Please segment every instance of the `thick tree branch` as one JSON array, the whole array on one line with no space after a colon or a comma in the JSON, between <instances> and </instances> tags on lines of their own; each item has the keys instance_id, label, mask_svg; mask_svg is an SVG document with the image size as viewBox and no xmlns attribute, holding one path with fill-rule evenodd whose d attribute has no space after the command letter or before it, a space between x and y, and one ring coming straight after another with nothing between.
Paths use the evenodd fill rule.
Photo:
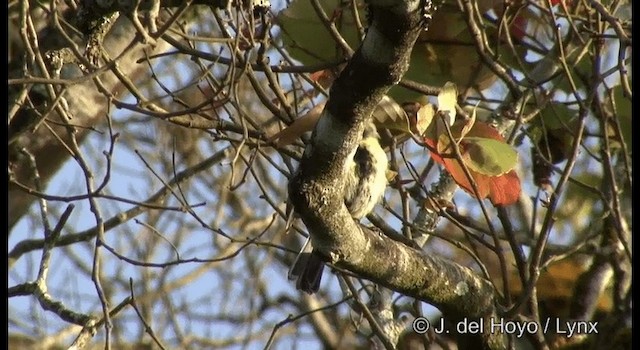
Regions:
<instances>
[{"instance_id":1,"label":"thick tree branch","mask_svg":"<svg viewBox=\"0 0 640 350\"><path fill-rule=\"evenodd\" d=\"M447 320L455 322L464 318L487 319L495 316L494 296L492 286L469 269L437 257L429 256L379 234L363 229L351 218L343 202L343 168L346 160L353 151L361 136L364 124L389 88L398 83L408 68L412 48L423 27L421 2L408 0L386 1L372 1L370 5L372 23L362 44L333 85L329 99L296 174L289 183L289 195L294 206L312 235L314 247L325 254L336 264L386 287L435 305L443 311ZM469 344L483 344L483 348L503 348L502 335L488 333L480 335L460 335L461 345Z\"/></svg>"}]
</instances>

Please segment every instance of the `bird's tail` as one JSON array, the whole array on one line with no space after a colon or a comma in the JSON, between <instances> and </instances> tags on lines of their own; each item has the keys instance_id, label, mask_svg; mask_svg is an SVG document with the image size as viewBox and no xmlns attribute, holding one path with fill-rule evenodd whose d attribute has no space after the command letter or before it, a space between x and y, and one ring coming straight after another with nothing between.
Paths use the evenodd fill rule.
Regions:
<instances>
[{"instance_id":1,"label":"bird's tail","mask_svg":"<svg viewBox=\"0 0 640 350\"><path fill-rule=\"evenodd\" d=\"M313 249L309 243L309 239L308 238L302 249L296 258L289 272L288 277L291 280L296 280L296 288L310 294L316 293L319 289L320 284L324 268L324 262L322 256Z\"/></svg>"}]
</instances>

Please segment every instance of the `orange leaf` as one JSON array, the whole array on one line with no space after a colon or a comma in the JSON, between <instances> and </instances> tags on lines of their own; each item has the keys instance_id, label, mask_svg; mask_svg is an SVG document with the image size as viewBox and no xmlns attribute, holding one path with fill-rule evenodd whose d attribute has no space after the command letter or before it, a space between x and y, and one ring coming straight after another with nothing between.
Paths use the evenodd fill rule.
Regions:
<instances>
[{"instance_id":1,"label":"orange leaf","mask_svg":"<svg viewBox=\"0 0 640 350\"><path fill-rule=\"evenodd\" d=\"M488 198L494 206L502 206L512 204L517 201L521 191L521 183L514 169L499 176L490 176L479 173L471 169L468 169L471 176L476 184L478 192L478 198L482 199ZM438 163L443 165L459 186L471 195L475 196L471 183L465 174L460 162L448 154L444 157L438 151L438 141L430 138L425 138L424 141L431 153L431 157ZM473 127L466 136L481 137L504 141L504 139L496 129L487 124L480 122L476 122ZM458 124L451 128L453 134L459 133L463 125ZM464 155L464 145L460 144L460 150Z\"/></svg>"},{"instance_id":2,"label":"orange leaf","mask_svg":"<svg viewBox=\"0 0 640 350\"><path fill-rule=\"evenodd\" d=\"M291 125L271 136L268 140L275 143L278 146L284 146L293 142L303 134L308 131L313 130L323 111L326 102L322 102L313 108L303 116L295 120Z\"/></svg>"},{"instance_id":3,"label":"orange leaf","mask_svg":"<svg viewBox=\"0 0 640 350\"><path fill-rule=\"evenodd\" d=\"M433 139L429 138L424 138L423 140L425 143L428 149L430 150L432 158L437 162L442 165L444 165L444 162L441 156L438 154L437 149L437 141Z\"/></svg>"},{"instance_id":4,"label":"orange leaf","mask_svg":"<svg viewBox=\"0 0 640 350\"><path fill-rule=\"evenodd\" d=\"M473 126L466 135L470 137L481 137L493 139L501 141L504 141L504 139L496 129L488 124L478 121L473 124ZM462 122L465 123L467 122Z\"/></svg>"},{"instance_id":5,"label":"orange leaf","mask_svg":"<svg viewBox=\"0 0 640 350\"><path fill-rule=\"evenodd\" d=\"M456 183L467 192L472 195L475 196L471 183L467 177L459 161L454 158L444 158L444 167L451 175ZM484 199L490 195L490 178L486 176L469 169L469 173L474 180L476 184L478 192L478 198Z\"/></svg>"},{"instance_id":6,"label":"orange leaf","mask_svg":"<svg viewBox=\"0 0 640 350\"><path fill-rule=\"evenodd\" d=\"M518 201L521 190L521 184L519 179L515 170L512 170L503 175L489 178L490 189L489 198L491 202L494 206L503 206L512 204Z\"/></svg>"},{"instance_id":7,"label":"orange leaf","mask_svg":"<svg viewBox=\"0 0 640 350\"><path fill-rule=\"evenodd\" d=\"M513 204L518 200L521 190L521 183L514 169L500 176L493 177L481 174L469 169L469 173L476 183L479 199L488 198L494 206L503 206ZM445 168L452 176L455 182L468 193L475 197L472 186L462 168L459 161L454 158L444 158L444 164Z\"/></svg>"},{"instance_id":8,"label":"orange leaf","mask_svg":"<svg viewBox=\"0 0 640 350\"><path fill-rule=\"evenodd\" d=\"M321 85L322 87L327 88L331 86L336 77L336 76L335 72L331 69L324 69L310 74L310 78L314 81Z\"/></svg>"}]
</instances>

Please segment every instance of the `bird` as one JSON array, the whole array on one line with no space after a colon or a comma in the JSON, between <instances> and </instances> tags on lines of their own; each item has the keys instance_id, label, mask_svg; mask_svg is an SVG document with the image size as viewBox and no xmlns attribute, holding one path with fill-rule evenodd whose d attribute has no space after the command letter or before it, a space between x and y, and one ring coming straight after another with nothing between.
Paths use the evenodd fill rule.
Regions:
<instances>
[{"instance_id":1,"label":"bird","mask_svg":"<svg viewBox=\"0 0 640 350\"><path fill-rule=\"evenodd\" d=\"M387 183L388 160L385 152L380 143L380 139L375 124L369 120L365 125L363 136L354 152L349 157L344 169L344 202L353 219L358 221L371 212L383 196ZM307 240L289 272L289 280L296 279L296 288L310 294L316 293L319 289L324 267L324 257L309 245L309 238Z\"/></svg>"}]
</instances>

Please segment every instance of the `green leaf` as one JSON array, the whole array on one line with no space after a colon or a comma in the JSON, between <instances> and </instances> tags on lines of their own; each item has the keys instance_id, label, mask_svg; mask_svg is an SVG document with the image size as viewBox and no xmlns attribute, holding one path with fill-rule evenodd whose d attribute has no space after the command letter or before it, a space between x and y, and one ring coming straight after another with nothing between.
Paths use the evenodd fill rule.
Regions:
<instances>
[{"instance_id":1,"label":"green leaf","mask_svg":"<svg viewBox=\"0 0 640 350\"><path fill-rule=\"evenodd\" d=\"M557 102L549 102L540 112L545 129L563 129L567 130L571 128L572 122L576 120L578 115L578 111L573 109L569 108L566 104Z\"/></svg>"},{"instance_id":2,"label":"green leaf","mask_svg":"<svg viewBox=\"0 0 640 350\"><path fill-rule=\"evenodd\" d=\"M518 161L518 154L509 144L493 139L477 137L466 137L461 141L462 151L462 157L465 164L468 168L484 175L491 176L499 176L506 173L514 168Z\"/></svg>"},{"instance_id":3,"label":"green leaf","mask_svg":"<svg viewBox=\"0 0 640 350\"><path fill-rule=\"evenodd\" d=\"M342 57L333 38L319 17L310 1L295 0L284 10L277 15L277 23L282 29L281 37L285 47L290 55L304 64L314 64L330 62ZM334 24L347 43L354 49L359 45L359 36L354 20L355 16L351 10L339 7L339 1L321 1L321 6L328 17L335 13L340 15L334 18Z\"/></svg>"},{"instance_id":4,"label":"green leaf","mask_svg":"<svg viewBox=\"0 0 640 350\"><path fill-rule=\"evenodd\" d=\"M419 136L423 136L431 124L433 120L435 114L435 110L433 104L427 103L420 108L417 113L416 128Z\"/></svg>"},{"instance_id":5,"label":"green leaf","mask_svg":"<svg viewBox=\"0 0 640 350\"><path fill-rule=\"evenodd\" d=\"M620 125L621 135L622 139L629 148L632 144L632 135L631 98L624 96L622 86L616 86L613 91L613 98L606 97L605 101L611 104L615 117ZM609 126L607 132L612 136L615 141L613 146L621 141L617 136L613 126Z\"/></svg>"},{"instance_id":6,"label":"green leaf","mask_svg":"<svg viewBox=\"0 0 640 350\"><path fill-rule=\"evenodd\" d=\"M476 119L476 110L479 104L479 100L478 102L473 109L470 115L468 120L465 120L462 128L460 134L460 139L464 138L474 126Z\"/></svg>"},{"instance_id":7,"label":"green leaf","mask_svg":"<svg viewBox=\"0 0 640 350\"><path fill-rule=\"evenodd\" d=\"M540 111L540 118L538 122L532 123L533 127L529 130L532 137L532 141L535 142L542 151L545 158L551 157L552 162L556 164L566 159L570 153L573 142L573 131L577 125L578 119L577 120L578 111L574 110L559 102L551 102Z\"/></svg>"},{"instance_id":8,"label":"green leaf","mask_svg":"<svg viewBox=\"0 0 640 350\"><path fill-rule=\"evenodd\" d=\"M411 129L409 120L407 114L399 104L389 96L385 95L376 108L373 113L373 118L377 126L384 126L384 128L391 130L397 130L404 133L411 133Z\"/></svg>"},{"instance_id":9,"label":"green leaf","mask_svg":"<svg viewBox=\"0 0 640 350\"><path fill-rule=\"evenodd\" d=\"M448 118L448 123L450 126L454 124L456 114L457 96L457 88L455 83L450 82L446 82L443 88L437 97L438 105L438 112L442 112L446 113L445 119Z\"/></svg>"}]
</instances>

